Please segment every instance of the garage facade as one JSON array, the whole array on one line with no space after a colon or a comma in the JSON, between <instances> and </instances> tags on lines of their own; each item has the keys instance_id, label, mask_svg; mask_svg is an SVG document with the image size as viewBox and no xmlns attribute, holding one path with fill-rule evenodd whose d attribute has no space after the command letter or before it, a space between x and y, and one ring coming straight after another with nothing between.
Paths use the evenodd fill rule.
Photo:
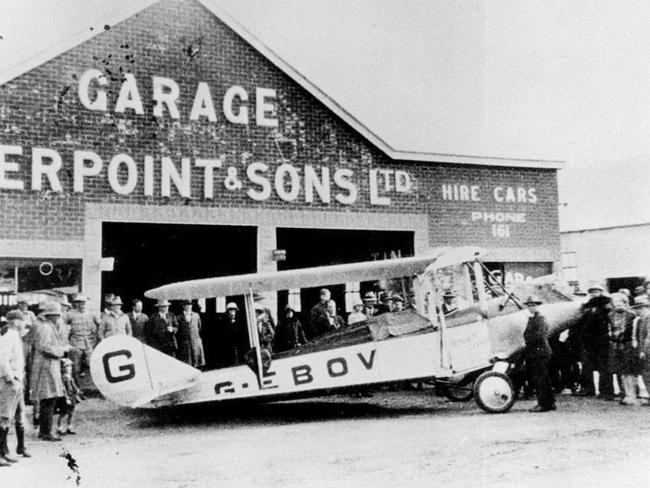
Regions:
<instances>
[{"instance_id":1,"label":"garage facade","mask_svg":"<svg viewBox=\"0 0 650 488\"><path fill-rule=\"evenodd\" d=\"M261 43L212 1L164 0L144 10L51 56L4 76L0 90L0 221L4 231L0 239L3 301L11 301L15 293L51 291L70 293L81 290L97 305L103 292L122 294L125 300L142 295L146 288L175 280L252 271L263 271L412 254L447 245L480 245L490 249L489 264L510 281L554 272L560 260L557 175L561 162L460 156L396 150Z\"/></svg>"}]
</instances>

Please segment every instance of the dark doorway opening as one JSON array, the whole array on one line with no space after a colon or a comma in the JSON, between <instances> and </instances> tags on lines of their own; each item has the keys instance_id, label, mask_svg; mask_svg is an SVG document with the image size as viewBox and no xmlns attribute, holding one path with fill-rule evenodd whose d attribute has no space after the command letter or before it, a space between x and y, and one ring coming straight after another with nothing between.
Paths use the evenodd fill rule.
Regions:
<instances>
[{"instance_id":1,"label":"dark doorway opening","mask_svg":"<svg viewBox=\"0 0 650 488\"><path fill-rule=\"evenodd\" d=\"M173 224L113 223L103 223L102 256L115 258L114 271L102 273L102 292L120 295L128 310L132 298L143 298L143 293L150 288L177 281L255 272L256 266L256 227ZM207 313L214 313L215 308L213 299L206 302ZM152 310L153 302L144 299L146 313Z\"/></svg>"},{"instance_id":2,"label":"dark doorway opening","mask_svg":"<svg viewBox=\"0 0 650 488\"><path fill-rule=\"evenodd\" d=\"M327 229L305 229L277 228L277 248L286 250L286 260L278 262L278 269L283 270L366 261L412 256L414 252L414 231L382 231ZM320 286L302 290L300 298L302 312L300 316L301 320L307 320L312 306L318 302ZM336 286L328 286L338 307L339 312L345 319L345 285L341 284ZM278 311L282 311L288 300L288 292L284 291L278 295ZM361 283L360 294L373 289L373 283Z\"/></svg>"}]
</instances>

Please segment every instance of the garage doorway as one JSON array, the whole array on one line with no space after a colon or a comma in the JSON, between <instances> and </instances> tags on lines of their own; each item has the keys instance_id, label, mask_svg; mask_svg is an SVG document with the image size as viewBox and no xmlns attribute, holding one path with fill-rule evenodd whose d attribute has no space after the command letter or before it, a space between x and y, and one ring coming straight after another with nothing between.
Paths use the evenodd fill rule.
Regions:
<instances>
[{"instance_id":1,"label":"garage doorway","mask_svg":"<svg viewBox=\"0 0 650 488\"><path fill-rule=\"evenodd\" d=\"M113 271L102 273L102 293L113 293L120 296L126 305L133 299L142 298L146 290L172 282L254 272L256 268L256 228L245 226L224 226L172 224L114 223L103 223L102 256L115 258ZM144 300L146 313L152 311L153 301ZM207 312L215 310L208 301Z\"/></svg>"},{"instance_id":2,"label":"garage doorway","mask_svg":"<svg viewBox=\"0 0 650 488\"><path fill-rule=\"evenodd\" d=\"M414 232L404 231L349 230L341 229L307 229L277 228L277 244L279 249L286 250L286 260L278 262L278 269L283 270L366 261L412 256L414 252ZM300 295L301 320L307 320L312 306L318 302L320 286L301 290ZM338 307L339 315L346 316L345 301L346 290L344 284L334 286L328 286ZM282 291L278 297L278 312L280 313L288 301L288 291ZM375 291L373 283L361 283L359 292L363 295L367 291Z\"/></svg>"}]
</instances>

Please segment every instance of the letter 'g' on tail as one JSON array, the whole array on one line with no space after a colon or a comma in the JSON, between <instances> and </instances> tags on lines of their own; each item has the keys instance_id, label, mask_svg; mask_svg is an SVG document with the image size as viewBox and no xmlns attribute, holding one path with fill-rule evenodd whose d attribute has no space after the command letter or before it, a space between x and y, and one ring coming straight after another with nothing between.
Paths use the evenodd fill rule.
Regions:
<instances>
[{"instance_id":1,"label":"letter 'g' on tail","mask_svg":"<svg viewBox=\"0 0 650 488\"><path fill-rule=\"evenodd\" d=\"M190 387L196 383L201 372L194 368L144 344L131 336L118 335L108 337L98 344L91 357L90 370L94 384L105 397L120 405L136 408L144 406L159 396Z\"/></svg>"}]
</instances>

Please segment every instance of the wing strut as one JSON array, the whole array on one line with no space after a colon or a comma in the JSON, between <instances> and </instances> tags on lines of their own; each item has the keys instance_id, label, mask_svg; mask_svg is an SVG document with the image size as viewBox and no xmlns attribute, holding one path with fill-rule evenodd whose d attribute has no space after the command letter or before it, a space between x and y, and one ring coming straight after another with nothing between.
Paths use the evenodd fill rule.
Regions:
<instances>
[{"instance_id":1,"label":"wing strut","mask_svg":"<svg viewBox=\"0 0 650 488\"><path fill-rule=\"evenodd\" d=\"M257 325L257 319L255 315L254 302L254 294L253 290L250 286L245 296L246 312L250 346L254 350L256 358L256 373L260 390L263 389L262 364L258 330Z\"/></svg>"}]
</instances>

